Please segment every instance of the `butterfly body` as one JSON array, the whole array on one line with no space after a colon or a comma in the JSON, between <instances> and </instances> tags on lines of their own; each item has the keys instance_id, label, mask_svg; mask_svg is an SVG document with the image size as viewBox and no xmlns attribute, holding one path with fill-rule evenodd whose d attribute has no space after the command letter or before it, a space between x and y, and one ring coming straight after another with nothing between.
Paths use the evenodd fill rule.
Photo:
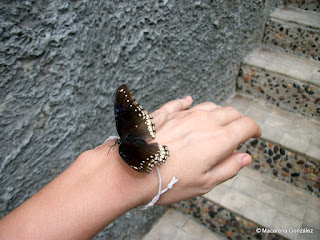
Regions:
<instances>
[{"instance_id":1,"label":"butterfly body","mask_svg":"<svg viewBox=\"0 0 320 240\"><path fill-rule=\"evenodd\" d=\"M153 168L156 164L163 164L169 155L169 152L166 146L159 145L158 143L149 143L147 142L155 138L156 131L154 123L151 122L151 118L147 110L143 109L141 105L139 105L129 88L125 85L121 85L116 91L114 108L116 124L117 129L120 139L115 142L119 145L119 153L123 160L131 167L140 172L150 173Z\"/></svg>"}]
</instances>

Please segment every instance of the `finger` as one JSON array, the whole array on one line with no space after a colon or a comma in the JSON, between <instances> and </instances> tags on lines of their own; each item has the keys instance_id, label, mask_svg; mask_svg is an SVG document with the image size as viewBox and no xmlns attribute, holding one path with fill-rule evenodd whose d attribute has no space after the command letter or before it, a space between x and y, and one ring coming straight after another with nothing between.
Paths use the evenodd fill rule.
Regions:
<instances>
[{"instance_id":1,"label":"finger","mask_svg":"<svg viewBox=\"0 0 320 240\"><path fill-rule=\"evenodd\" d=\"M225 126L225 130L229 140L231 149L234 149L242 143L246 141L251 138L257 138L261 136L261 129L258 125L253 119L246 117L242 117Z\"/></svg>"},{"instance_id":2,"label":"finger","mask_svg":"<svg viewBox=\"0 0 320 240\"><path fill-rule=\"evenodd\" d=\"M184 110L188 109L192 104L193 100L191 96L188 96L183 99L178 99L170 101L157 110L153 113L152 114L153 116L158 114L162 114L163 113L168 114Z\"/></svg>"},{"instance_id":3,"label":"finger","mask_svg":"<svg viewBox=\"0 0 320 240\"><path fill-rule=\"evenodd\" d=\"M208 177L212 179L214 183L218 184L223 182L233 177L244 167L248 166L252 161L252 159L250 155L246 153L234 153L216 165L210 170L207 173Z\"/></svg>"},{"instance_id":4,"label":"finger","mask_svg":"<svg viewBox=\"0 0 320 240\"><path fill-rule=\"evenodd\" d=\"M190 111L199 110L204 110L211 111L215 110L219 108L220 108L222 107L211 102L205 102L200 104L199 104L191 108L190 107Z\"/></svg>"},{"instance_id":5,"label":"finger","mask_svg":"<svg viewBox=\"0 0 320 240\"><path fill-rule=\"evenodd\" d=\"M234 108L232 107L223 107L225 108L220 108L215 110L213 118L216 123L217 124L223 126L228 124L234 121L239 119L244 116L243 114Z\"/></svg>"}]
</instances>

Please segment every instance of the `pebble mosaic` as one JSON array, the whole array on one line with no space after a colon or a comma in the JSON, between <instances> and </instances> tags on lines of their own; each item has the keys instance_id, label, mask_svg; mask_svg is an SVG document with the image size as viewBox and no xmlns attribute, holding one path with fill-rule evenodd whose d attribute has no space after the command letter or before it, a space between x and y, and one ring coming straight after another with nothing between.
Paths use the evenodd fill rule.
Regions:
<instances>
[{"instance_id":1,"label":"pebble mosaic","mask_svg":"<svg viewBox=\"0 0 320 240\"><path fill-rule=\"evenodd\" d=\"M192 199L191 199L174 204L172 206L177 209L194 217L198 221L202 224L206 226L213 231L227 236L227 239L231 240L252 239L267 239L274 240L287 239L275 233L257 233L256 230L258 228L262 229L264 227L260 225L248 220L242 216L231 211L225 208L202 197L197 197Z\"/></svg>"},{"instance_id":2,"label":"pebble mosaic","mask_svg":"<svg viewBox=\"0 0 320 240\"><path fill-rule=\"evenodd\" d=\"M284 0L284 5L287 5L298 8L305 10L320 12L320 5L319 0Z\"/></svg>"},{"instance_id":3,"label":"pebble mosaic","mask_svg":"<svg viewBox=\"0 0 320 240\"><path fill-rule=\"evenodd\" d=\"M319 161L307 157L288 150L277 144L261 139L257 139L250 141L248 141L238 147L237 152L246 152L252 155L253 162L250 167L261 172L261 174L266 174L272 177L291 184L296 187L304 189L320 197L319 191L320 183L320 165Z\"/></svg>"},{"instance_id":4,"label":"pebble mosaic","mask_svg":"<svg viewBox=\"0 0 320 240\"><path fill-rule=\"evenodd\" d=\"M320 120L320 87L313 84L299 82L285 76L270 72L267 72L260 68L246 65L242 65L240 71L237 81L237 91L243 93L252 95L253 97L262 99L279 107L288 111L295 112L314 119Z\"/></svg>"},{"instance_id":5,"label":"pebble mosaic","mask_svg":"<svg viewBox=\"0 0 320 240\"><path fill-rule=\"evenodd\" d=\"M298 25L288 23L273 19L267 20L266 27L263 42L264 43L270 46L279 47L286 52L312 59L320 61L320 34L319 30L315 30L310 28L303 27Z\"/></svg>"}]
</instances>

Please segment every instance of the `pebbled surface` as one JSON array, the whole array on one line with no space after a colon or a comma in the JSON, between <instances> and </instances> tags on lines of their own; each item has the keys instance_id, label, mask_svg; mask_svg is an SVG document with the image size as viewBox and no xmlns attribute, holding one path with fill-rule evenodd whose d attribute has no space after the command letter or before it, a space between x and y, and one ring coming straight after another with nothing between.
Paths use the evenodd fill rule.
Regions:
<instances>
[{"instance_id":1,"label":"pebbled surface","mask_svg":"<svg viewBox=\"0 0 320 240\"><path fill-rule=\"evenodd\" d=\"M270 19L267 21L265 33L263 41L266 45L283 52L291 53L300 56L318 61L320 61L319 43L320 31L320 13L306 11L287 9L278 9L272 13Z\"/></svg>"},{"instance_id":2,"label":"pebbled surface","mask_svg":"<svg viewBox=\"0 0 320 240\"><path fill-rule=\"evenodd\" d=\"M235 80L238 73L240 62L246 53L257 46L261 40L265 21L272 7L276 6L276 0L214 1L120 1L116 4L112 1L47 1L42 2L36 1L1 1L0 6L0 194L0 212L2 217L35 193L69 165L80 153L101 143L110 135L115 133L113 114L113 92L123 83L127 83L141 104L151 111L169 100L191 94L197 102L204 101L224 102L235 90ZM135 239L147 232L156 218L164 212L164 208L156 208L146 212L132 211L119 218L103 232L96 238ZM107 132L101 131L100 124Z\"/></svg>"},{"instance_id":3,"label":"pebbled surface","mask_svg":"<svg viewBox=\"0 0 320 240\"><path fill-rule=\"evenodd\" d=\"M320 4L319 0L283 0L284 5L288 7L298 8L309 11L320 12Z\"/></svg>"}]
</instances>

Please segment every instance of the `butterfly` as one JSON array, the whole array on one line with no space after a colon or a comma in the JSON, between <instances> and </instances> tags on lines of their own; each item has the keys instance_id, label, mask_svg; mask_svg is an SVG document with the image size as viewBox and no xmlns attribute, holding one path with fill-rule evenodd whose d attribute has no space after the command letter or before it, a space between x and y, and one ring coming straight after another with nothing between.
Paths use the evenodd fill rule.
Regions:
<instances>
[{"instance_id":1,"label":"butterfly","mask_svg":"<svg viewBox=\"0 0 320 240\"><path fill-rule=\"evenodd\" d=\"M156 131L155 130L155 124L150 120L152 119L147 111L137 102L129 88L125 85L121 85L117 90L115 94L114 111L117 131L121 139L116 140L116 144L119 144L119 153L122 159L131 167L137 171L141 172L150 173L155 165L163 164L169 156L169 151L167 146L156 143L148 143L148 141L155 138Z\"/></svg>"}]
</instances>

